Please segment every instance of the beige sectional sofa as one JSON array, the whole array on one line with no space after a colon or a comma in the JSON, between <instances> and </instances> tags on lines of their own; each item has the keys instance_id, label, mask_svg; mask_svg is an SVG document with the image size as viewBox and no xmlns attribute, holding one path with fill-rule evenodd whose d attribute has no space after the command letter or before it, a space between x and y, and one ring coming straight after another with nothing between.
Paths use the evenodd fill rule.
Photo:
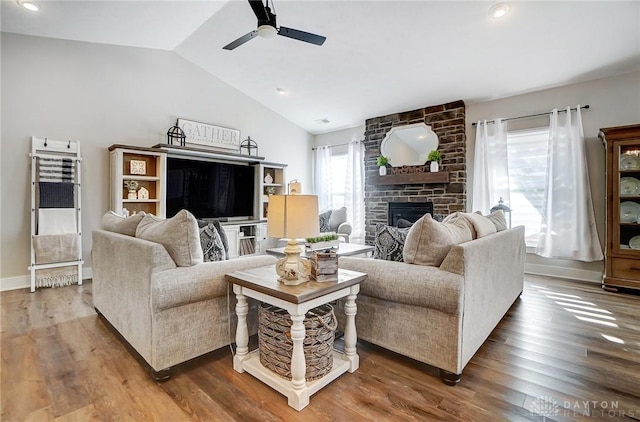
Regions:
<instances>
[{"instance_id":1,"label":"beige sectional sofa","mask_svg":"<svg viewBox=\"0 0 640 422\"><path fill-rule=\"evenodd\" d=\"M339 257L339 267L367 273L369 278L362 284L357 300L356 328L359 338L440 369L440 376L446 384L455 385L459 380L464 368L523 290L525 246L523 226L496 232L478 230L472 225L461 229L470 240L444 248L441 239L428 239L435 233L426 231L416 236L418 220L409 232L404 248L404 257L413 263L354 257ZM434 252L442 255L429 265L422 261L410 249L415 246L418 241L428 254ZM445 230L447 237L464 224ZM458 238L454 243L466 239Z\"/></svg>"},{"instance_id":2,"label":"beige sectional sofa","mask_svg":"<svg viewBox=\"0 0 640 422\"><path fill-rule=\"evenodd\" d=\"M192 215L180 214L162 223L141 216L114 224L102 224L110 230L97 230L93 232L92 258L93 276L93 301L96 309L153 370L154 377L159 380L169 378L171 367L234 342L236 324L233 320L235 303L233 294L228 298L228 287L225 278L226 273L275 263L275 258L267 255L243 257L237 259L203 263L197 224ZM249 322L251 333L257 332L255 318ZM149 222L146 232L138 227Z\"/></svg>"}]
</instances>

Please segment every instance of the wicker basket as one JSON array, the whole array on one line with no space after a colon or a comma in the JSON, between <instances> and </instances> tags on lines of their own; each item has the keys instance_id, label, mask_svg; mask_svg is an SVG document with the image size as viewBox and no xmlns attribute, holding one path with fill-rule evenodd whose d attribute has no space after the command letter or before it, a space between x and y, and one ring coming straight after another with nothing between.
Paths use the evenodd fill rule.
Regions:
<instances>
[{"instance_id":1,"label":"wicker basket","mask_svg":"<svg viewBox=\"0 0 640 422\"><path fill-rule=\"evenodd\" d=\"M263 303L259 308L259 354L262 365L284 378L291 381L291 359L293 348L290 331L292 323L289 313L283 309ZM337 323L332 305L326 304L311 310L306 314L304 322L306 334L303 344L306 366L305 379L309 381L318 379L330 372L333 365L333 351L334 335Z\"/></svg>"}]
</instances>

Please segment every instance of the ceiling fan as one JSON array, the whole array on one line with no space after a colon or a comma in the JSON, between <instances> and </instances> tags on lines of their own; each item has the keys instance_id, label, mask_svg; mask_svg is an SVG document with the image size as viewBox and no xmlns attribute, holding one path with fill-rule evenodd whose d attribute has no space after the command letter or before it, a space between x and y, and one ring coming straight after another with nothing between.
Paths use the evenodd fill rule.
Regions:
<instances>
[{"instance_id":1,"label":"ceiling fan","mask_svg":"<svg viewBox=\"0 0 640 422\"><path fill-rule=\"evenodd\" d=\"M249 3L257 18L257 29L252 31L223 47L226 50L232 50L245 43L256 36L260 36L264 38L270 38L276 35L276 34L316 45L322 45L326 39L326 37L298 30L285 27L276 27L276 14L272 12L269 6L269 0L266 0L264 5L261 0L249 0ZM271 7L275 10L272 0Z\"/></svg>"}]
</instances>

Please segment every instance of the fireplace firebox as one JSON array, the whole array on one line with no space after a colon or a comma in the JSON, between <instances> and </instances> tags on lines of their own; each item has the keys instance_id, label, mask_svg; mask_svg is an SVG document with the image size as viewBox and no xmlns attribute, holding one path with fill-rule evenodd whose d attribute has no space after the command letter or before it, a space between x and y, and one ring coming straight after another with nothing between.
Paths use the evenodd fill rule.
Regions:
<instances>
[{"instance_id":1,"label":"fireplace firebox","mask_svg":"<svg viewBox=\"0 0 640 422\"><path fill-rule=\"evenodd\" d=\"M400 220L405 220L410 223L414 223L426 213L433 215L433 202L388 202L388 225L397 227L399 222L404 223Z\"/></svg>"}]
</instances>

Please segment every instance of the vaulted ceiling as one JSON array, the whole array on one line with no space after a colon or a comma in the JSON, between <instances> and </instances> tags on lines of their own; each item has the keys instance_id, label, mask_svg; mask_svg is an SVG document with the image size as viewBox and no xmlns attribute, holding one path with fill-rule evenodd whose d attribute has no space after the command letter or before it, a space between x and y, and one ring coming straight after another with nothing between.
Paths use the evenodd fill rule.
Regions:
<instances>
[{"instance_id":1,"label":"vaulted ceiling","mask_svg":"<svg viewBox=\"0 0 640 422\"><path fill-rule=\"evenodd\" d=\"M28 12L12 0L3 0L1 6L1 31L14 33L109 44L171 50L312 133L321 133L362 124L368 118L461 99L468 103L483 101L640 70L640 1L542 1L510 2L510 13L500 21L487 14L494 2L476 1L347 1L279 0L274 4L279 25L323 35L328 38L322 47L283 37L253 39L232 51L222 50L223 46L254 29L257 25L255 16L247 1L73 1L39 0L40 11Z\"/></svg>"}]
</instances>

